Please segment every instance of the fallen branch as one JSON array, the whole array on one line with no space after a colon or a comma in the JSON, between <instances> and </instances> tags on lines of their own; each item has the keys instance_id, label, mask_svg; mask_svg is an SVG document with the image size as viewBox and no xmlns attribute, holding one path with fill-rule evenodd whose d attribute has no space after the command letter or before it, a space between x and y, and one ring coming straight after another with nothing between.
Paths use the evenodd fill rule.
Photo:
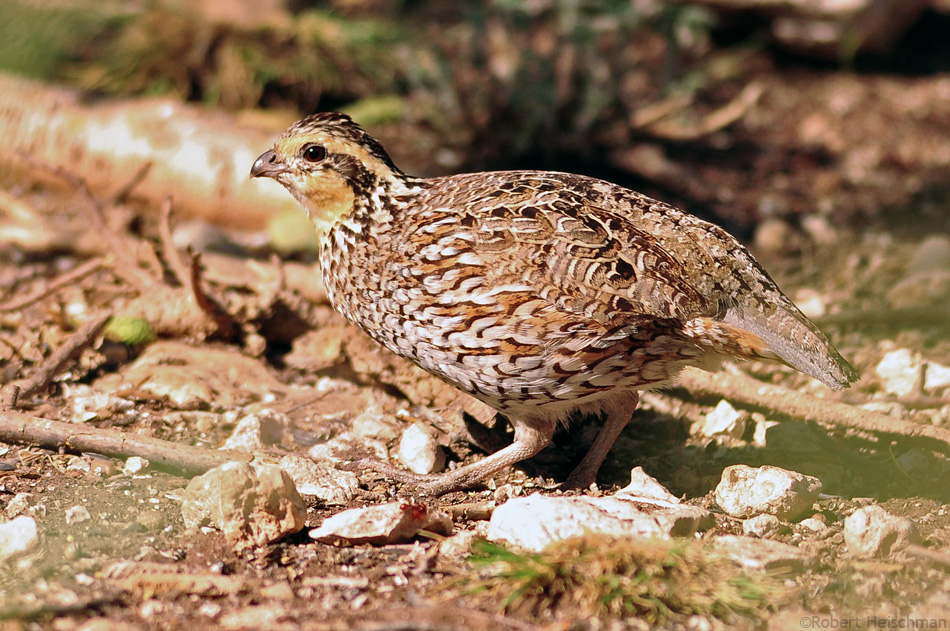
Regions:
<instances>
[{"instance_id":1,"label":"fallen branch","mask_svg":"<svg viewBox=\"0 0 950 631\"><path fill-rule=\"evenodd\" d=\"M787 416L828 425L853 428L875 433L926 441L928 448L950 455L950 430L930 425L918 424L842 403L820 399L778 386L765 383L744 375L721 372L713 374L694 369L688 369L682 372L677 384L692 394L726 398L730 402L780 413Z\"/></svg>"},{"instance_id":2,"label":"fallen branch","mask_svg":"<svg viewBox=\"0 0 950 631\"><path fill-rule=\"evenodd\" d=\"M0 414L0 441L4 442L38 447L56 451L62 450L74 453L93 452L120 459L137 456L147 459L153 467L171 473L188 477L194 476L231 461L248 462L252 460L252 454L230 450L212 450L109 429L101 429L85 425L67 423L40 418L10 410L2 410Z\"/></svg>"},{"instance_id":3,"label":"fallen branch","mask_svg":"<svg viewBox=\"0 0 950 631\"><path fill-rule=\"evenodd\" d=\"M58 373L85 348L91 345L111 317L111 313L102 315L89 321L72 334L67 341L42 362L30 377L22 381L11 384L14 393L13 397L12 406L16 408L16 399L23 396L27 396L45 389Z\"/></svg>"},{"instance_id":4,"label":"fallen branch","mask_svg":"<svg viewBox=\"0 0 950 631\"><path fill-rule=\"evenodd\" d=\"M101 257L87 261L64 273L43 286L38 290L26 296L9 300L0 304L0 312L15 311L30 305L54 293L63 287L71 285L88 276L102 269L109 267L108 261Z\"/></svg>"}]
</instances>

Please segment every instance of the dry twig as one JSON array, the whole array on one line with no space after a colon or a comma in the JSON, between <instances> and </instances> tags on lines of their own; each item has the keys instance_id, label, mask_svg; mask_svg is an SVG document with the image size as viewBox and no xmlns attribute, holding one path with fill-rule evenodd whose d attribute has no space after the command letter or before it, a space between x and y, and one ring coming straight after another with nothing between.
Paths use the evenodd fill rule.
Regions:
<instances>
[{"instance_id":1,"label":"dry twig","mask_svg":"<svg viewBox=\"0 0 950 631\"><path fill-rule=\"evenodd\" d=\"M111 313L100 316L91 320L74 332L67 341L44 361L29 378L11 385L15 394L13 404L16 398L30 395L46 388L58 373L62 371L65 365L73 359L85 348L89 346L102 330L111 317Z\"/></svg>"},{"instance_id":2,"label":"dry twig","mask_svg":"<svg viewBox=\"0 0 950 631\"><path fill-rule=\"evenodd\" d=\"M0 312L6 312L18 310L34 303L54 293L63 287L74 284L83 278L109 266L107 259L100 257L85 262L52 280L29 295L9 300L0 304Z\"/></svg>"},{"instance_id":3,"label":"dry twig","mask_svg":"<svg viewBox=\"0 0 950 631\"><path fill-rule=\"evenodd\" d=\"M251 454L229 450L213 450L185 445L150 437L107 429L100 429L86 425L67 423L40 418L10 410L0 410L0 441L10 443L33 446L56 451L62 450L75 453L92 452L115 458L125 459L132 456L139 456L149 460L152 466L175 474L189 476L197 475L231 461L250 462L252 458Z\"/></svg>"}]
</instances>

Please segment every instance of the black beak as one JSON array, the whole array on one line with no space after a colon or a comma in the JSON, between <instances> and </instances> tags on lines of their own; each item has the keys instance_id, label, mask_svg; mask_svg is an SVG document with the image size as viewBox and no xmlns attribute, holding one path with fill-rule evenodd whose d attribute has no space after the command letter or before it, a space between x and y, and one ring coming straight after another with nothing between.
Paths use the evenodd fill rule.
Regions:
<instances>
[{"instance_id":1,"label":"black beak","mask_svg":"<svg viewBox=\"0 0 950 631\"><path fill-rule=\"evenodd\" d=\"M289 167L279 159L276 153L272 150L268 150L261 155L254 163L249 174L251 178L260 177L274 177L279 174L289 171Z\"/></svg>"}]
</instances>

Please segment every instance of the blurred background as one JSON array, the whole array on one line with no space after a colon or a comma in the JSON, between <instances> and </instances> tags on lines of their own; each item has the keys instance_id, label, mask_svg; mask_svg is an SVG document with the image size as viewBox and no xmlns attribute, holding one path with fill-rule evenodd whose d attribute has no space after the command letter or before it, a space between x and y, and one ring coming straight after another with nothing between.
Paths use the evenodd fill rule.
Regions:
<instances>
[{"instance_id":1,"label":"blurred background","mask_svg":"<svg viewBox=\"0 0 950 631\"><path fill-rule=\"evenodd\" d=\"M303 114L330 109L345 110L379 137L405 171L426 176L468 170L535 168L581 172L620 182L714 219L748 241L758 236L762 248L797 249L805 242L836 242L835 229L860 230L869 226L948 228L945 199L950 150L950 6L946 0L708 0L672 2L653 0L496 0L487 2L226 0L220 1L6 0L0 8L0 71L75 90L76 103L91 107L124 99L166 99L227 112L242 124L275 133ZM7 137L35 146L13 114L6 112ZM0 88L15 105L39 86ZM1 162L16 167L16 158L8 153Z\"/></svg>"}]
</instances>

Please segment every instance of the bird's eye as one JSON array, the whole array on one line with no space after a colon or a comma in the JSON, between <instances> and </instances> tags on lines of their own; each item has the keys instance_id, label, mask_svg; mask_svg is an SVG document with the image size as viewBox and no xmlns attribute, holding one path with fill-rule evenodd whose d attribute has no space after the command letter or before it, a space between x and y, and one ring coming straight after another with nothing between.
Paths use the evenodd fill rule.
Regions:
<instances>
[{"instance_id":1,"label":"bird's eye","mask_svg":"<svg viewBox=\"0 0 950 631\"><path fill-rule=\"evenodd\" d=\"M317 163L325 159L327 154L326 150L323 146L317 145L309 145L303 149L302 155L304 160L310 163Z\"/></svg>"}]
</instances>

